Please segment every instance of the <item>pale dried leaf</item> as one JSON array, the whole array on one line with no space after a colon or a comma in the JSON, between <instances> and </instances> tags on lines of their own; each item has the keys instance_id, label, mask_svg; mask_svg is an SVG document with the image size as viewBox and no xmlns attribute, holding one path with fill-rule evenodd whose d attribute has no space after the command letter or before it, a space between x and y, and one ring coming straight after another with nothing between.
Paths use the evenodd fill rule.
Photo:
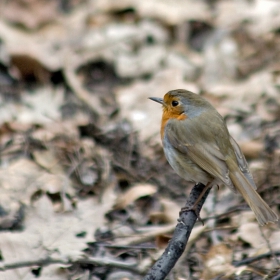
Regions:
<instances>
[{"instance_id":1,"label":"pale dried leaf","mask_svg":"<svg viewBox=\"0 0 280 280\"><path fill-rule=\"evenodd\" d=\"M70 213L55 213L51 202L47 196L43 196L33 204L33 207L28 209L25 221L25 229L21 232L14 233L8 232L0 232L0 248L2 257L5 262L10 263L18 261L39 259L45 257L53 252L64 258L69 258L74 260L83 255L82 250L87 247L87 242L94 242L94 232L104 224L104 215L112 206L115 197L109 194L113 191L108 191L106 203L99 204L96 199L86 199L77 203L77 209ZM30 268L22 268L6 272L10 279L33 279L30 275ZM84 237L77 237L76 235L82 232L86 233ZM54 273L58 266L54 266L49 273ZM14 275L19 274L18 278Z\"/></svg>"},{"instance_id":2,"label":"pale dried leaf","mask_svg":"<svg viewBox=\"0 0 280 280\"><path fill-rule=\"evenodd\" d=\"M0 169L0 182L2 191L14 195L18 199L23 202L28 204L29 201L32 194L36 192L40 187L36 184L36 180L41 177L43 173L41 169L34 163L30 160L24 159L20 159L8 166L8 167Z\"/></svg>"},{"instance_id":3,"label":"pale dried leaf","mask_svg":"<svg viewBox=\"0 0 280 280\"><path fill-rule=\"evenodd\" d=\"M74 195L74 190L71 182L67 176L63 174L51 174L45 171L39 167L31 161L26 159L21 159L11 164L11 165L6 168L0 169L0 182L2 190L2 193L6 193L7 195L15 197L16 200L28 205L32 199L32 197L36 192L40 190L52 194L60 194L63 203L60 207L65 210L69 210L70 205L69 197L65 197L66 194L71 197Z\"/></svg>"},{"instance_id":4,"label":"pale dried leaf","mask_svg":"<svg viewBox=\"0 0 280 280\"><path fill-rule=\"evenodd\" d=\"M27 106L22 110L18 116L18 121L26 123L42 123L51 122L55 120L59 120L61 115L60 108L64 99L64 89L60 88L42 87L44 88L39 88L32 94L25 94L23 100L23 101ZM52 106L49 105L52 104Z\"/></svg>"},{"instance_id":5,"label":"pale dried leaf","mask_svg":"<svg viewBox=\"0 0 280 280\"><path fill-rule=\"evenodd\" d=\"M151 220L160 220L161 222L170 223L175 223L178 219L181 208L177 203L169 199L161 198L160 197L160 202L162 210L161 212L151 212L150 214Z\"/></svg>"},{"instance_id":6,"label":"pale dried leaf","mask_svg":"<svg viewBox=\"0 0 280 280\"><path fill-rule=\"evenodd\" d=\"M140 14L146 17L154 17L159 18L163 21L167 23L172 25L181 23L187 20L195 19L204 21L207 21L211 16L210 10L204 2L188 0L177 0L173 1L159 0L153 1L135 1L136 6Z\"/></svg>"},{"instance_id":7,"label":"pale dried leaf","mask_svg":"<svg viewBox=\"0 0 280 280\"><path fill-rule=\"evenodd\" d=\"M36 181L37 186L41 186L40 189L51 194L66 193L70 195L74 195L75 193L72 183L69 178L64 174L50 174L46 172L40 176Z\"/></svg>"},{"instance_id":8,"label":"pale dried leaf","mask_svg":"<svg viewBox=\"0 0 280 280\"><path fill-rule=\"evenodd\" d=\"M49 1L47 2L38 0L20 1L12 1L14 0L6 2L1 8L2 10L2 15L6 20L17 24L21 24L31 29L36 28L53 20L57 17L58 13L58 5L57 1Z\"/></svg>"},{"instance_id":9,"label":"pale dried leaf","mask_svg":"<svg viewBox=\"0 0 280 280\"><path fill-rule=\"evenodd\" d=\"M251 32L257 34L261 34L269 32L276 28L278 28L280 23L280 6L278 1L270 1L258 0L253 2L241 1L220 1L217 6L218 11L217 12L217 25L225 27L235 26L243 23L245 20L249 22L246 26Z\"/></svg>"},{"instance_id":10,"label":"pale dried leaf","mask_svg":"<svg viewBox=\"0 0 280 280\"><path fill-rule=\"evenodd\" d=\"M63 120L65 121L50 122L43 125L45 126L36 130L32 133L32 137L39 140L43 142L48 142L52 140L59 135L66 135L67 137L68 138L73 140L73 141L79 138L79 134L76 122L71 120L67 121ZM83 124L85 123L85 119L80 123L78 120L78 124Z\"/></svg>"},{"instance_id":11,"label":"pale dried leaf","mask_svg":"<svg viewBox=\"0 0 280 280\"><path fill-rule=\"evenodd\" d=\"M272 249L275 251L276 251L280 250L280 242L279 244L280 233L279 229L274 231L273 231L270 237L269 236L269 241Z\"/></svg>"},{"instance_id":12,"label":"pale dried leaf","mask_svg":"<svg viewBox=\"0 0 280 280\"><path fill-rule=\"evenodd\" d=\"M63 173L63 169L61 165L59 164L59 160L56 156L54 152L50 150L36 150L32 153L36 163L50 172L54 174L61 174Z\"/></svg>"},{"instance_id":13,"label":"pale dried leaf","mask_svg":"<svg viewBox=\"0 0 280 280\"><path fill-rule=\"evenodd\" d=\"M160 45L155 46L142 47L139 52L140 53L134 54L126 53L119 55L116 61L116 69L118 73L121 77L130 77L130 78L144 75L151 74L157 71L161 66L161 64L166 55L166 52L164 47Z\"/></svg>"},{"instance_id":14,"label":"pale dried leaf","mask_svg":"<svg viewBox=\"0 0 280 280\"><path fill-rule=\"evenodd\" d=\"M23 234L23 232L0 232L0 248L2 257L4 262L10 263L19 262L25 260L34 259L34 256L46 256L45 252L46 253L40 245L40 237L33 233L27 233ZM26 280L33 279L32 272L31 274L30 268L21 268L10 270L4 272L0 272L1 279L10 280L8 279L22 280Z\"/></svg>"},{"instance_id":15,"label":"pale dried leaf","mask_svg":"<svg viewBox=\"0 0 280 280\"><path fill-rule=\"evenodd\" d=\"M158 191L157 190L156 186L148 184L138 184L128 189L125 193L118 197L114 206L115 209L122 209L133 203L136 200L142 197L149 196L150 196L156 193Z\"/></svg>"},{"instance_id":16,"label":"pale dried leaf","mask_svg":"<svg viewBox=\"0 0 280 280\"><path fill-rule=\"evenodd\" d=\"M237 234L238 237L251 245L253 248L258 249L262 249L267 250L267 247L266 242L263 237L260 230L259 226L257 223L247 222L245 223L244 223L240 226L238 231Z\"/></svg>"},{"instance_id":17,"label":"pale dried leaf","mask_svg":"<svg viewBox=\"0 0 280 280\"><path fill-rule=\"evenodd\" d=\"M61 88L54 88L50 86L48 87L40 87L35 90L32 94L27 92L23 93L22 99L22 103L19 104L15 103L3 103L1 107L0 117L2 121L23 123L24 125L32 123L43 124L51 122L60 120L61 115L60 108L64 99L64 90Z\"/></svg>"},{"instance_id":18,"label":"pale dried leaf","mask_svg":"<svg viewBox=\"0 0 280 280\"><path fill-rule=\"evenodd\" d=\"M258 158L264 150L264 143L263 143L259 141L250 141L248 142L239 142L239 145L246 158Z\"/></svg>"},{"instance_id":19,"label":"pale dried leaf","mask_svg":"<svg viewBox=\"0 0 280 280\"><path fill-rule=\"evenodd\" d=\"M5 42L7 50L10 55L24 55L34 59L36 61L43 65L50 70L58 70L63 64L63 52L64 50L62 46L65 44L66 31L62 26L57 24L49 25L35 33L28 33L21 30L8 24L4 21L0 19L0 36ZM53 48L55 43L61 46L57 48Z\"/></svg>"},{"instance_id":20,"label":"pale dried leaf","mask_svg":"<svg viewBox=\"0 0 280 280\"><path fill-rule=\"evenodd\" d=\"M209 251L203 258L205 262L205 267L203 272L202 279L210 279L214 278L219 275L222 274L226 276L229 276L233 274L235 270L235 267L231 264L232 260L232 250L225 245L226 244L217 244L219 245L212 246Z\"/></svg>"}]
</instances>

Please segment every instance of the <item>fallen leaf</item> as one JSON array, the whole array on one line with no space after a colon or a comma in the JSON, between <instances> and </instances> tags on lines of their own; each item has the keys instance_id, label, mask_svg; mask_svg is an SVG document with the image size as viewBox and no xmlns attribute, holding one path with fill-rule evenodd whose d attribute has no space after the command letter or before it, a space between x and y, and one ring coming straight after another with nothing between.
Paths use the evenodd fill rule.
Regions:
<instances>
[{"instance_id":1,"label":"fallen leaf","mask_svg":"<svg viewBox=\"0 0 280 280\"><path fill-rule=\"evenodd\" d=\"M262 249L262 251L264 251L268 250L266 243L262 235L258 224L257 223L247 222L241 225L238 230L237 235L240 239L250 244L253 248L258 249Z\"/></svg>"},{"instance_id":2,"label":"fallen leaf","mask_svg":"<svg viewBox=\"0 0 280 280\"><path fill-rule=\"evenodd\" d=\"M2 10L2 15L6 20L11 22L15 24L21 24L28 28L33 29L40 27L42 25L52 21L58 16L58 11L59 9L57 1L50 1L46 2L41 0L17 1L13 0L4 3L1 8Z\"/></svg>"},{"instance_id":3,"label":"fallen leaf","mask_svg":"<svg viewBox=\"0 0 280 280\"><path fill-rule=\"evenodd\" d=\"M122 209L126 207L132 203L136 200L142 197L149 196L150 196L156 193L157 192L157 188L153 185L147 184L138 184L130 188L116 200L116 202L114 206L115 209Z\"/></svg>"},{"instance_id":4,"label":"fallen leaf","mask_svg":"<svg viewBox=\"0 0 280 280\"><path fill-rule=\"evenodd\" d=\"M81 200L77 204L77 208L71 213L55 213L50 199L44 195L34 203L27 211L24 230L21 232L0 232L0 249L3 260L8 263L12 263L27 260L39 259L56 254L65 259L77 260L83 253L83 249L87 248L87 242L93 242L95 230L104 224L105 214L111 208L115 198L114 196L109 194L113 190L108 190L106 203L99 204L97 200L92 198ZM28 280L33 278L30 267L11 270L4 272L0 272L1 279L20 279ZM61 271L57 270L56 278L51 279L61 279L58 278ZM52 273L60 266L58 265L52 268ZM83 231L83 236L77 236Z\"/></svg>"},{"instance_id":5,"label":"fallen leaf","mask_svg":"<svg viewBox=\"0 0 280 280\"><path fill-rule=\"evenodd\" d=\"M225 244L219 244L211 247L207 254L203 256L205 266L203 271L202 278L203 279L207 280L208 279L212 279L219 275L223 275L223 277L228 277L234 274L235 270L235 267L231 264L232 260L232 249L228 248Z\"/></svg>"},{"instance_id":6,"label":"fallen leaf","mask_svg":"<svg viewBox=\"0 0 280 280\"><path fill-rule=\"evenodd\" d=\"M152 222L157 223L159 222L164 223L174 223L178 220L179 216L179 211L180 213L181 208L178 204L171 200L170 199L160 198L160 200L159 202L161 206L162 211L155 212L153 211L150 212L150 218Z\"/></svg>"},{"instance_id":7,"label":"fallen leaf","mask_svg":"<svg viewBox=\"0 0 280 280\"><path fill-rule=\"evenodd\" d=\"M239 145L244 154L246 158L250 158L250 159L254 158L258 158L264 150L264 143L263 143L259 141L249 141L247 142L239 142Z\"/></svg>"},{"instance_id":8,"label":"fallen leaf","mask_svg":"<svg viewBox=\"0 0 280 280\"><path fill-rule=\"evenodd\" d=\"M32 153L37 164L49 171L50 173L57 174L61 174L63 173L63 169L61 165L59 163L59 159L56 157L54 152L50 150L36 150L32 152Z\"/></svg>"}]
</instances>

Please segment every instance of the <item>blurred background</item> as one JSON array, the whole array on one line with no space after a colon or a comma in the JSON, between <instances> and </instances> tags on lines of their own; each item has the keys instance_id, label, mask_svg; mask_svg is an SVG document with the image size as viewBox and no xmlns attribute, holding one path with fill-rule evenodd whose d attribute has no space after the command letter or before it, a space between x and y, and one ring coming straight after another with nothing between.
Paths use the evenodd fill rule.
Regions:
<instances>
[{"instance_id":1,"label":"blurred background","mask_svg":"<svg viewBox=\"0 0 280 280\"><path fill-rule=\"evenodd\" d=\"M260 194L279 215L280 153L280 2L276 0L68 0L3 0L0 4L0 258L7 270L0 273L0 279L92 279L97 280L140 279L163 251L172 235L180 210L193 186L179 178L165 160L159 135L161 112L161 106L149 100L149 96L162 97L168 90L183 88L202 95L209 100L226 120L230 132L240 145L248 161ZM279 260L276 256L280 249L280 232L277 225L269 225L260 229L253 214L241 197L223 187L212 190L200 215L206 224L197 223L186 251L167 279L237 279L264 279L278 279ZM239 263L253 256L258 256L258 260Z\"/></svg>"}]
</instances>

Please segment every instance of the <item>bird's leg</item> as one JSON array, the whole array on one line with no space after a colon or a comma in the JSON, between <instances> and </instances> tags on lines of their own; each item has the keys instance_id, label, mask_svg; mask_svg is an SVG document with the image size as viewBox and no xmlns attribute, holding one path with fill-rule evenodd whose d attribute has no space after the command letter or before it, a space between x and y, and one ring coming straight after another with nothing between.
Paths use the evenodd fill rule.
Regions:
<instances>
[{"instance_id":1,"label":"bird's leg","mask_svg":"<svg viewBox=\"0 0 280 280\"><path fill-rule=\"evenodd\" d=\"M180 215L184 212L190 211L194 211L196 215L198 220L202 222L203 226L204 224L197 210L197 206L200 201L204 195L207 191L207 190L212 188L214 181L211 182L208 182L199 196L196 200L194 204L190 207L186 206L187 207L182 207L180 212L179 215Z\"/></svg>"}]
</instances>

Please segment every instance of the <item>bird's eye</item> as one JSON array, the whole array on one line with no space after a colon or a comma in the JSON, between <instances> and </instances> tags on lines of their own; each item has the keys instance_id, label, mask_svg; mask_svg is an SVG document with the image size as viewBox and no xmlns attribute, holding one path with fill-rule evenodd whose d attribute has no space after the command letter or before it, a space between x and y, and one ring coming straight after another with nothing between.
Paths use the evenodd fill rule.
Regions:
<instances>
[{"instance_id":1,"label":"bird's eye","mask_svg":"<svg viewBox=\"0 0 280 280\"><path fill-rule=\"evenodd\" d=\"M173 100L171 104L172 104L173 107L177 107L175 106L179 105L179 102L175 100Z\"/></svg>"}]
</instances>

